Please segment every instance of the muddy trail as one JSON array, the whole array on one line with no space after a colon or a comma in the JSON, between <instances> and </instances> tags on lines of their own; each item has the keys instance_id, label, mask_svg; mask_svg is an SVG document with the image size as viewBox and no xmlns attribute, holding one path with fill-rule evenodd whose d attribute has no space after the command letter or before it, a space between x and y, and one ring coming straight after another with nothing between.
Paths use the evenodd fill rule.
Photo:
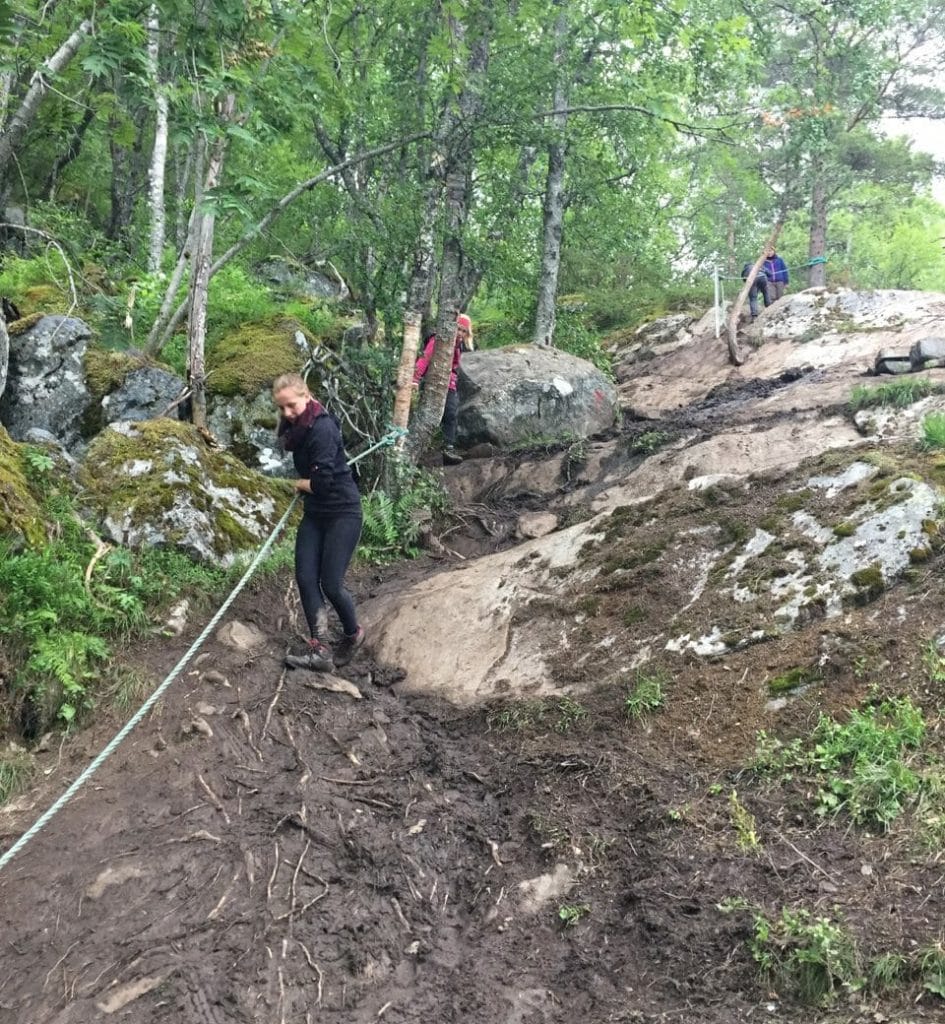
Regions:
<instances>
[{"instance_id":1,"label":"muddy trail","mask_svg":"<svg viewBox=\"0 0 945 1024\"><path fill-rule=\"evenodd\" d=\"M919 935L935 927L928 898L942 899L936 865L917 867L897 881L866 877L861 866L893 855L884 839L869 840L782 809L772 796L764 857L747 856L733 841L725 797L709 796L732 779L730 751L695 755L686 738L706 718L705 689L697 674L678 688L658 727L626 720L611 688L582 697L581 714L565 699L535 722L515 721L515 704L470 711L397 695L397 674L362 654L344 672L340 693L314 688L324 677L281 669L293 590L271 583L241 597L230 618L258 628L266 639L257 649L239 653L213 637L193 667L76 799L0 874L0 1021L21 1024L80 1024L104 1020L184 1024L411 1021L525 1024L560 1021L713 1022L834 1020L765 987L748 953L749 919L718 908L739 894L773 906L789 898L825 905L841 896L879 931ZM104 725L50 753L48 781L0 814L0 839L5 845L30 823L109 737ZM139 663L160 680L185 647L184 640L142 650ZM914 1005L903 1018L874 1016L875 1007L845 1005L836 1020L943 1020L934 1008ZM722 734L737 718L737 686L731 708L708 703ZM750 806L761 816L766 798L759 792Z\"/></svg>"}]
</instances>

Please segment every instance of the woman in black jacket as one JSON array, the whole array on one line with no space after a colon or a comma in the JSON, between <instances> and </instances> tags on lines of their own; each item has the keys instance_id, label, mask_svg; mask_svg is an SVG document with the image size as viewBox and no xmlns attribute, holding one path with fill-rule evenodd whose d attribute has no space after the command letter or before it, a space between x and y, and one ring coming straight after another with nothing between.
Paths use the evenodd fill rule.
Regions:
<instances>
[{"instance_id":1,"label":"woman in black jacket","mask_svg":"<svg viewBox=\"0 0 945 1024\"><path fill-rule=\"evenodd\" d=\"M304 650L286 656L287 666L323 671L347 664L364 641L364 630L358 623L354 602L342 582L358 542L362 524L361 497L347 460L338 423L312 396L304 380L298 374L286 374L276 379L271 390L281 415L277 435L284 449L291 452L298 477L294 488L303 494L303 516L297 532L295 554L296 579L310 635ZM329 644L326 598L338 613L344 634L333 652Z\"/></svg>"}]
</instances>

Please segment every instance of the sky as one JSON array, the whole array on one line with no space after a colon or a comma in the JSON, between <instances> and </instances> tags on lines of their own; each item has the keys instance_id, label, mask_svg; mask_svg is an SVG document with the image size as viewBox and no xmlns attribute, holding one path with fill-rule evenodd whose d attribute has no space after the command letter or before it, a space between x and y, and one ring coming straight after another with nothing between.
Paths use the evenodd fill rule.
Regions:
<instances>
[{"instance_id":1,"label":"sky","mask_svg":"<svg viewBox=\"0 0 945 1024\"><path fill-rule=\"evenodd\" d=\"M882 120L883 129L890 136L904 135L912 140L916 150L932 154L937 160L945 163L945 121L922 118L901 120L887 117ZM933 185L933 194L939 202L945 203L945 178L938 176Z\"/></svg>"}]
</instances>

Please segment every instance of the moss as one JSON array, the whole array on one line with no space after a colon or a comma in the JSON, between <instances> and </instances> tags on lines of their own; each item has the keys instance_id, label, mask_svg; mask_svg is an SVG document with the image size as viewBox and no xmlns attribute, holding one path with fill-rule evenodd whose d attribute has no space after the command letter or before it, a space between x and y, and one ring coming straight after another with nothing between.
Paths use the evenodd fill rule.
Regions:
<instances>
[{"instance_id":1,"label":"moss","mask_svg":"<svg viewBox=\"0 0 945 1024\"><path fill-rule=\"evenodd\" d=\"M16 296L20 309L24 312L25 316L55 314L66 314L69 310L72 303L64 291L55 285L45 284L28 287Z\"/></svg>"},{"instance_id":2,"label":"moss","mask_svg":"<svg viewBox=\"0 0 945 1024\"><path fill-rule=\"evenodd\" d=\"M149 522L165 530L171 543L182 539L179 531L175 533L169 517L179 504L179 493L186 492L194 509L213 523L216 553L222 556L256 546L259 541L209 488L236 490L249 503L272 497L279 506L290 496L291 489L286 481L270 479L252 471L228 453L209 450L192 425L169 419L156 419L136 424L131 435L115 429L104 430L91 444L80 472L80 483L87 488L92 503L102 515L119 519L128 514L134 528ZM128 469L136 461L144 464L145 471L133 476ZM176 478L173 483L165 480L169 472ZM259 519L261 529L270 524Z\"/></svg>"},{"instance_id":3,"label":"moss","mask_svg":"<svg viewBox=\"0 0 945 1024\"><path fill-rule=\"evenodd\" d=\"M809 667L794 667L769 680L767 685L769 694L775 696L793 691L803 686L811 685L822 681L822 677L816 670Z\"/></svg>"},{"instance_id":4,"label":"moss","mask_svg":"<svg viewBox=\"0 0 945 1024\"><path fill-rule=\"evenodd\" d=\"M920 545L910 550L909 555L910 561L913 565L925 563L932 556L932 551L928 546Z\"/></svg>"},{"instance_id":5,"label":"moss","mask_svg":"<svg viewBox=\"0 0 945 1024\"><path fill-rule=\"evenodd\" d=\"M800 491L787 493L778 497L775 504L781 510L787 512L795 512L803 509L812 496L810 489L805 489Z\"/></svg>"},{"instance_id":6,"label":"moss","mask_svg":"<svg viewBox=\"0 0 945 1024\"><path fill-rule=\"evenodd\" d=\"M739 520L728 518L721 518L717 520L717 524L721 532L721 541L726 544L745 542L753 532L752 528L746 523Z\"/></svg>"},{"instance_id":7,"label":"moss","mask_svg":"<svg viewBox=\"0 0 945 1024\"><path fill-rule=\"evenodd\" d=\"M576 602L576 609L580 612L592 617L596 617L600 611L602 600L599 596L593 595L585 595Z\"/></svg>"},{"instance_id":8,"label":"moss","mask_svg":"<svg viewBox=\"0 0 945 1024\"><path fill-rule=\"evenodd\" d=\"M924 519L922 525L922 529L923 533L930 537L937 537L940 533L939 523L935 520L929 519Z\"/></svg>"},{"instance_id":9,"label":"moss","mask_svg":"<svg viewBox=\"0 0 945 1024\"><path fill-rule=\"evenodd\" d=\"M631 605L625 609L621 616L623 623L626 627L631 627L643 621L647 618L647 611L642 607L638 605Z\"/></svg>"},{"instance_id":10,"label":"moss","mask_svg":"<svg viewBox=\"0 0 945 1024\"><path fill-rule=\"evenodd\" d=\"M650 563L658 559L665 549L665 544L654 544L639 549L631 547L615 553L602 564L602 571L606 573L613 573L619 571L631 570Z\"/></svg>"},{"instance_id":11,"label":"moss","mask_svg":"<svg viewBox=\"0 0 945 1024\"><path fill-rule=\"evenodd\" d=\"M879 564L874 563L869 566L856 571L848 578L857 590L856 598L863 603L873 600L881 594L885 588L885 581Z\"/></svg>"},{"instance_id":12,"label":"moss","mask_svg":"<svg viewBox=\"0 0 945 1024\"><path fill-rule=\"evenodd\" d=\"M83 365L87 385L96 403L122 385L129 373L143 365L144 361L143 357L120 351L108 350L96 347L89 347L85 354Z\"/></svg>"},{"instance_id":13,"label":"moss","mask_svg":"<svg viewBox=\"0 0 945 1024\"><path fill-rule=\"evenodd\" d=\"M295 341L295 334L301 331L310 345L311 339L297 320L278 316L265 321L249 324L218 342L208 356L208 390L211 394L230 396L237 395L254 396L271 385L274 379L283 373L298 372L305 359Z\"/></svg>"},{"instance_id":14,"label":"moss","mask_svg":"<svg viewBox=\"0 0 945 1024\"><path fill-rule=\"evenodd\" d=\"M767 515L758 521L759 528L773 535L777 535L781 530L783 525L783 521L778 515Z\"/></svg>"},{"instance_id":15,"label":"moss","mask_svg":"<svg viewBox=\"0 0 945 1024\"><path fill-rule=\"evenodd\" d=\"M840 523L833 527L833 531L834 535L840 538L850 537L856 532L856 525L848 521Z\"/></svg>"},{"instance_id":16,"label":"moss","mask_svg":"<svg viewBox=\"0 0 945 1024\"><path fill-rule=\"evenodd\" d=\"M9 536L18 544L40 545L46 538L45 527L40 507L30 490L21 459L21 447L12 441L5 429L0 425L0 536Z\"/></svg>"},{"instance_id":17,"label":"moss","mask_svg":"<svg viewBox=\"0 0 945 1024\"><path fill-rule=\"evenodd\" d=\"M8 333L11 338L19 336L25 333L37 324L47 314L41 313L35 313L24 316L8 325Z\"/></svg>"}]
</instances>

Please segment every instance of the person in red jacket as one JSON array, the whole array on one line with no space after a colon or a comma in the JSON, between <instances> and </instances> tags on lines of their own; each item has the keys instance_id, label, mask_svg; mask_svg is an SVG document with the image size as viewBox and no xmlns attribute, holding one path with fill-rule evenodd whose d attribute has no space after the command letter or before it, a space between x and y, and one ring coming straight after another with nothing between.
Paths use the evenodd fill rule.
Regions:
<instances>
[{"instance_id":1,"label":"person in red jacket","mask_svg":"<svg viewBox=\"0 0 945 1024\"><path fill-rule=\"evenodd\" d=\"M458 411L457 374L463 351L473 351L472 326L470 317L464 313L457 316L452 364L449 385L441 426L445 444L443 455L446 464L459 464L463 458L455 451ZM418 388L428 369L434 353L437 339L432 333L426 340L423 353L417 361L414 376L414 385Z\"/></svg>"}]
</instances>

